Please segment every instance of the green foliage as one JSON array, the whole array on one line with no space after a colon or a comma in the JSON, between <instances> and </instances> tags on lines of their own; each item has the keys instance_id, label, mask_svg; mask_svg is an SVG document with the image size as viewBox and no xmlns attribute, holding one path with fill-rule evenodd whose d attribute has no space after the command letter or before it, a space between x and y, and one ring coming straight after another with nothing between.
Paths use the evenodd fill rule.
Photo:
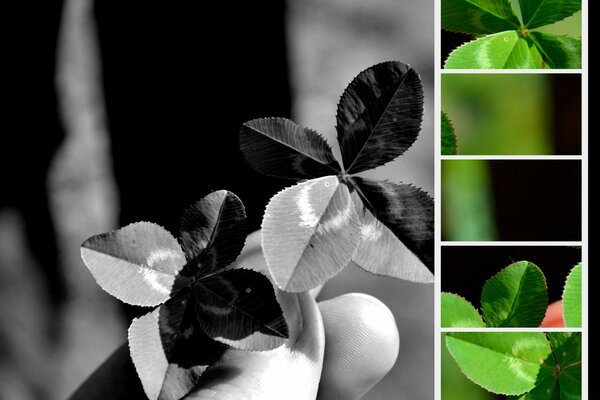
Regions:
<instances>
[{"instance_id":1,"label":"green foliage","mask_svg":"<svg viewBox=\"0 0 600 400\"><path fill-rule=\"evenodd\" d=\"M509 399L545 400L581 399L581 333L499 332L467 333L456 332L446 334L446 347L466 377L487 390L494 393L516 396Z\"/></svg>"},{"instance_id":2,"label":"green foliage","mask_svg":"<svg viewBox=\"0 0 600 400\"><path fill-rule=\"evenodd\" d=\"M489 164L484 160L442 160L442 209L443 223L442 239L447 240L459 241L468 240L487 240L491 241L496 239L496 231L493 213L493 200L491 190Z\"/></svg>"},{"instance_id":3,"label":"green foliage","mask_svg":"<svg viewBox=\"0 0 600 400\"><path fill-rule=\"evenodd\" d=\"M543 319L548 303L547 288L544 275L540 269L532 263L525 261L520 261L512 264L500 271L486 282L483 287L481 297L481 304L482 312L489 327L537 327Z\"/></svg>"},{"instance_id":4,"label":"green foliage","mask_svg":"<svg viewBox=\"0 0 600 400\"><path fill-rule=\"evenodd\" d=\"M582 264L578 263L571 271L567 277L562 297L563 299L563 318L567 327L581 327L581 315L582 299L581 284Z\"/></svg>"},{"instance_id":5,"label":"green foliage","mask_svg":"<svg viewBox=\"0 0 600 400\"><path fill-rule=\"evenodd\" d=\"M535 155L556 154L552 132L552 77L547 74L443 74L441 80L441 109L450 116L459 140L459 154L464 155Z\"/></svg>"},{"instance_id":6,"label":"green foliage","mask_svg":"<svg viewBox=\"0 0 600 400\"><path fill-rule=\"evenodd\" d=\"M448 350L447 346L442 345L440 350L441 354L441 391L443 400L488 400L497 399L497 396L487 391L466 377L461 371L459 367L452 357ZM442 333L442 343L445 342L446 333Z\"/></svg>"},{"instance_id":7,"label":"green foliage","mask_svg":"<svg viewBox=\"0 0 600 400\"><path fill-rule=\"evenodd\" d=\"M483 286L480 303L483 319L472 304L460 296L450 293L442 293L441 304L441 319L442 327L462 328L471 327L538 327L544 318L548 303L548 296L546 282L544 275L538 267L529 261L520 261L509 265L489 279ZM565 322L568 318L567 326L581 326L581 264L577 264L568 276L563 297L563 305L565 309Z\"/></svg>"},{"instance_id":8,"label":"green foliage","mask_svg":"<svg viewBox=\"0 0 600 400\"><path fill-rule=\"evenodd\" d=\"M470 69L474 68L487 69L581 68L581 39L572 37L531 31L551 25L573 15L581 9L581 0L520 0L516 2L518 7L516 11L512 8L510 0L442 0L442 27L447 30L477 35L484 35L455 49L445 62L444 68L453 68Z\"/></svg>"},{"instance_id":9,"label":"green foliage","mask_svg":"<svg viewBox=\"0 0 600 400\"><path fill-rule=\"evenodd\" d=\"M457 155L457 139L454 127L452 123L445 112L442 111L441 116L441 155Z\"/></svg>"},{"instance_id":10,"label":"green foliage","mask_svg":"<svg viewBox=\"0 0 600 400\"><path fill-rule=\"evenodd\" d=\"M473 305L462 297L452 293L441 293L441 309L442 307L441 323L442 327L452 327L473 328L484 327L486 326L480 315Z\"/></svg>"}]
</instances>

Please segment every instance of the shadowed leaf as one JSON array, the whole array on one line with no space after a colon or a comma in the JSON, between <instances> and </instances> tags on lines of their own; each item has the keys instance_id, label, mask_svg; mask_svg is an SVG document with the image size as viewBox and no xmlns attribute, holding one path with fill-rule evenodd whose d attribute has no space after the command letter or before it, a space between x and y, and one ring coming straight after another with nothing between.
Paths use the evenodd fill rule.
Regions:
<instances>
[{"instance_id":1,"label":"shadowed leaf","mask_svg":"<svg viewBox=\"0 0 600 400\"><path fill-rule=\"evenodd\" d=\"M550 68L563 69L576 69L581 68L581 40L566 36L559 36L535 31L530 33L530 37L543 57L544 61Z\"/></svg>"},{"instance_id":2,"label":"shadowed leaf","mask_svg":"<svg viewBox=\"0 0 600 400\"><path fill-rule=\"evenodd\" d=\"M262 245L269 270L276 284L283 290L290 292L301 292L312 289L338 273L350 260L359 244L360 239L359 222L347 186L339 182L338 178L333 175L301 183L286 189L275 195L267 205L262 224Z\"/></svg>"},{"instance_id":3,"label":"shadowed leaf","mask_svg":"<svg viewBox=\"0 0 600 400\"><path fill-rule=\"evenodd\" d=\"M513 396L507 397L507 400L561 400L560 393L559 381L556 376L551 375L546 378L530 391L520 396Z\"/></svg>"},{"instance_id":4,"label":"shadowed leaf","mask_svg":"<svg viewBox=\"0 0 600 400\"><path fill-rule=\"evenodd\" d=\"M466 376L474 382L493 393L511 395L520 395L533 389L537 382L542 382L554 372L555 363L553 363L551 349L544 333L538 332L463 332L453 332L446 335L446 345L450 353Z\"/></svg>"},{"instance_id":5,"label":"shadowed leaf","mask_svg":"<svg viewBox=\"0 0 600 400\"><path fill-rule=\"evenodd\" d=\"M516 31L506 31L495 34L485 36L462 45L453 51L444 64L444 68L451 69L530 69L537 68L527 42L524 38L520 37Z\"/></svg>"},{"instance_id":6,"label":"shadowed leaf","mask_svg":"<svg viewBox=\"0 0 600 400\"><path fill-rule=\"evenodd\" d=\"M196 258L202 253L202 273L212 270L226 267L238 257L244 245L247 232L246 225L246 216L243 204L239 198L231 192L223 190L210 193L183 212L181 223L180 232L183 248L189 260Z\"/></svg>"},{"instance_id":7,"label":"shadowed leaf","mask_svg":"<svg viewBox=\"0 0 600 400\"><path fill-rule=\"evenodd\" d=\"M81 248L81 257L99 285L110 294L129 304L145 306L154 306L164 302L170 297L175 281L175 277L186 262L185 256L176 239L168 232L160 226L147 222L139 222L127 226L116 231L94 236L85 241Z\"/></svg>"},{"instance_id":8,"label":"shadowed leaf","mask_svg":"<svg viewBox=\"0 0 600 400\"><path fill-rule=\"evenodd\" d=\"M523 23L526 28L531 29L555 23L564 19L572 15L581 9L581 0L528 0L524 1L519 1Z\"/></svg>"},{"instance_id":9,"label":"shadowed leaf","mask_svg":"<svg viewBox=\"0 0 600 400\"><path fill-rule=\"evenodd\" d=\"M173 400L181 398L193 389L204 371L221 356L226 347L210 339L202 331L195 323L193 316L193 306L187 307L186 296L179 296L154 310L134 320L130 326L128 335L131 356L145 392L149 399Z\"/></svg>"},{"instance_id":10,"label":"shadowed leaf","mask_svg":"<svg viewBox=\"0 0 600 400\"><path fill-rule=\"evenodd\" d=\"M484 327L486 326L477 310L473 306L472 304L462 297L452 293L441 293L441 327L458 328L473 328Z\"/></svg>"},{"instance_id":11,"label":"shadowed leaf","mask_svg":"<svg viewBox=\"0 0 600 400\"><path fill-rule=\"evenodd\" d=\"M552 349L552 358L557 363L554 373L530 392L520 398L524 400L558 400L581 399L581 364L582 360L581 347L581 334L574 332L548 332L546 334Z\"/></svg>"},{"instance_id":12,"label":"shadowed leaf","mask_svg":"<svg viewBox=\"0 0 600 400\"><path fill-rule=\"evenodd\" d=\"M481 298L481 309L488 326L493 327L538 327L543 319L548 305L548 296L545 278L541 270L532 263L525 261L519 261L508 266L489 279L483 286Z\"/></svg>"},{"instance_id":13,"label":"shadowed leaf","mask_svg":"<svg viewBox=\"0 0 600 400\"><path fill-rule=\"evenodd\" d=\"M351 194L360 222L360 231L361 239L360 244L352 260L355 264L368 271L375 274L393 277L415 282L426 283L433 283L433 275L422 262L391 230L375 217L371 211L365 206L355 190Z\"/></svg>"},{"instance_id":14,"label":"shadowed leaf","mask_svg":"<svg viewBox=\"0 0 600 400\"><path fill-rule=\"evenodd\" d=\"M553 354L558 364L563 368L565 368L574 364L580 364L582 359L581 346L581 334L577 332L548 332L547 335L551 346L553 350Z\"/></svg>"},{"instance_id":15,"label":"shadowed leaf","mask_svg":"<svg viewBox=\"0 0 600 400\"><path fill-rule=\"evenodd\" d=\"M442 112L441 115L441 155L457 155L457 139L454 128L452 124L446 113Z\"/></svg>"},{"instance_id":16,"label":"shadowed leaf","mask_svg":"<svg viewBox=\"0 0 600 400\"><path fill-rule=\"evenodd\" d=\"M291 179L300 179L318 177L340 173L340 167L325 139L318 133L310 129L300 126L289 120L282 118L262 118L244 122L240 132L240 144L242 152L249 165L258 171L269 176Z\"/></svg>"},{"instance_id":17,"label":"shadowed leaf","mask_svg":"<svg viewBox=\"0 0 600 400\"><path fill-rule=\"evenodd\" d=\"M512 9L510 0L442 0L441 7L441 25L443 29L451 31L474 34L489 33L493 33L506 30L517 29L520 25L517 17Z\"/></svg>"},{"instance_id":18,"label":"shadowed leaf","mask_svg":"<svg viewBox=\"0 0 600 400\"><path fill-rule=\"evenodd\" d=\"M275 293L271 282L263 275L255 271L244 269L235 269L218 274L200 278L195 287L195 297L198 320L201 327L208 336L238 349L247 350L271 350L283 344L288 336L288 329L281 309L275 297Z\"/></svg>"},{"instance_id":19,"label":"shadowed leaf","mask_svg":"<svg viewBox=\"0 0 600 400\"><path fill-rule=\"evenodd\" d=\"M375 216L409 249L413 252L430 271L434 269L433 250L433 224L434 220L433 209L433 200L428 194L417 188L409 185L397 184L385 181L375 181L357 177L352 177L353 184L361 195L361 198L370 209L375 210Z\"/></svg>"},{"instance_id":20,"label":"shadowed leaf","mask_svg":"<svg viewBox=\"0 0 600 400\"><path fill-rule=\"evenodd\" d=\"M581 327L582 289L581 284L582 264L578 263L570 272L566 280L562 296L563 312L563 318L567 327Z\"/></svg>"},{"instance_id":21,"label":"shadowed leaf","mask_svg":"<svg viewBox=\"0 0 600 400\"><path fill-rule=\"evenodd\" d=\"M405 152L417 138L421 124L423 112L423 91L419 75L413 68L400 62L386 62L371 67L360 73L348 86L342 96L338 105L336 127L344 165L348 173L356 173L380 166L394 159Z\"/></svg>"}]
</instances>

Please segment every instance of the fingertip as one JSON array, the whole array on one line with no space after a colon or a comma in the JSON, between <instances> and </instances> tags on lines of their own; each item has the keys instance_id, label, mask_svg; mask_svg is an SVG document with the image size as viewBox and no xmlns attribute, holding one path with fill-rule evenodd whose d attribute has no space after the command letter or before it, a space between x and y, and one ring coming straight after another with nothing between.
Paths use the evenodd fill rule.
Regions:
<instances>
[{"instance_id":1,"label":"fingertip","mask_svg":"<svg viewBox=\"0 0 600 400\"><path fill-rule=\"evenodd\" d=\"M352 293L319 303L325 329L326 342L322 378L319 390L319 399L358 399L366 393L390 371L394 365L398 355L400 340L395 320L389 308L376 298L364 294Z\"/></svg>"}]
</instances>

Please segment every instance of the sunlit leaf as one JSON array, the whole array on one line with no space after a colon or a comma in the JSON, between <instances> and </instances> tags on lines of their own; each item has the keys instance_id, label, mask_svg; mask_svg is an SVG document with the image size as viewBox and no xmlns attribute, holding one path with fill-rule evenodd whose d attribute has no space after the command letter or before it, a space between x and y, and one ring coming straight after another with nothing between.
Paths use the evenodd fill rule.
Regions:
<instances>
[{"instance_id":1,"label":"sunlit leaf","mask_svg":"<svg viewBox=\"0 0 600 400\"><path fill-rule=\"evenodd\" d=\"M581 9L581 0L521 0L519 3L524 26L531 29L554 23L564 19L572 15Z\"/></svg>"},{"instance_id":2,"label":"sunlit leaf","mask_svg":"<svg viewBox=\"0 0 600 400\"><path fill-rule=\"evenodd\" d=\"M562 296L563 312L563 318L567 327L581 327L582 290L581 278L582 272L582 264L580 263L574 267L569 274L566 280Z\"/></svg>"},{"instance_id":3,"label":"sunlit leaf","mask_svg":"<svg viewBox=\"0 0 600 400\"><path fill-rule=\"evenodd\" d=\"M275 195L267 206L262 225L262 245L269 270L276 284L282 289L289 292L300 292L312 289L338 273L350 260L359 244L360 238L359 221L347 186L339 181L338 177L328 176L301 183L286 189Z\"/></svg>"},{"instance_id":4,"label":"sunlit leaf","mask_svg":"<svg viewBox=\"0 0 600 400\"><path fill-rule=\"evenodd\" d=\"M441 22L442 28L446 30L473 34L492 33L519 28L519 21L512 8L510 0L442 0L441 5Z\"/></svg>"},{"instance_id":5,"label":"sunlit leaf","mask_svg":"<svg viewBox=\"0 0 600 400\"><path fill-rule=\"evenodd\" d=\"M447 348L465 375L477 384L494 393L510 395L521 395L531 390L553 373L555 365L552 358L552 351L544 333L534 332L486 332L482 333L468 332L454 332L446 334L446 342Z\"/></svg>"},{"instance_id":6,"label":"sunlit leaf","mask_svg":"<svg viewBox=\"0 0 600 400\"><path fill-rule=\"evenodd\" d=\"M356 173L380 166L394 159L405 152L415 141L420 130L423 112L423 91L420 77L413 68L400 62L386 62L371 67L362 72L348 85L339 102L337 113L337 132L344 164L347 173Z\"/></svg>"},{"instance_id":7,"label":"sunlit leaf","mask_svg":"<svg viewBox=\"0 0 600 400\"><path fill-rule=\"evenodd\" d=\"M441 155L457 155L457 140L455 132L454 127L452 123L445 112L441 112Z\"/></svg>"},{"instance_id":8,"label":"sunlit leaf","mask_svg":"<svg viewBox=\"0 0 600 400\"><path fill-rule=\"evenodd\" d=\"M541 270L535 264L525 261L521 261L512 264L503 269L487 281L483 287L481 298L481 307L483 315L488 325L492 327L535 327L539 326L544 317L548 304L548 296L545 278Z\"/></svg>"},{"instance_id":9,"label":"sunlit leaf","mask_svg":"<svg viewBox=\"0 0 600 400\"><path fill-rule=\"evenodd\" d=\"M462 297L452 293L441 293L441 327L458 328L471 328L484 327L486 326L479 313L472 304Z\"/></svg>"},{"instance_id":10,"label":"sunlit leaf","mask_svg":"<svg viewBox=\"0 0 600 400\"><path fill-rule=\"evenodd\" d=\"M414 282L427 283L433 282L433 275L423 263L387 226L377 219L360 198L355 189L351 194L360 222L360 228L361 242L352 260L356 264L367 271L380 275L389 276Z\"/></svg>"},{"instance_id":11,"label":"sunlit leaf","mask_svg":"<svg viewBox=\"0 0 600 400\"><path fill-rule=\"evenodd\" d=\"M165 301L170 297L175 281L175 277L186 262L185 256L177 241L171 234L161 227L155 224L147 222L138 222L115 231L94 236L83 242L81 249L81 255L84 262L98 283L104 290L126 303L135 305L148 306L157 305Z\"/></svg>"},{"instance_id":12,"label":"sunlit leaf","mask_svg":"<svg viewBox=\"0 0 600 400\"><path fill-rule=\"evenodd\" d=\"M529 48L527 41L515 31L506 31L495 34L485 36L462 45L453 51L445 62L444 68L453 69L524 69L535 68L534 60Z\"/></svg>"},{"instance_id":13,"label":"sunlit leaf","mask_svg":"<svg viewBox=\"0 0 600 400\"><path fill-rule=\"evenodd\" d=\"M409 249L413 252L431 272L434 267L433 251L434 245L434 231L433 200L427 193L411 185L397 184L386 181L376 181L353 176L352 181L366 206L373 210L377 219L390 229L393 234ZM367 224L363 229L370 229L371 224ZM424 277L421 271L414 275ZM413 271L415 274L415 268L411 267ZM410 265L415 265L411 261Z\"/></svg>"},{"instance_id":14,"label":"sunlit leaf","mask_svg":"<svg viewBox=\"0 0 600 400\"><path fill-rule=\"evenodd\" d=\"M200 278L195 286L194 294L199 325L208 336L216 340L242 350L269 350L278 347L284 343L288 336L288 328L281 309L276 299L272 284L266 277L255 271L244 269L238 269Z\"/></svg>"},{"instance_id":15,"label":"sunlit leaf","mask_svg":"<svg viewBox=\"0 0 600 400\"><path fill-rule=\"evenodd\" d=\"M203 273L210 269L224 268L235 260L243 248L247 232L246 225L246 216L243 204L239 198L231 192L224 190L211 192L186 210L183 214L181 221L180 233L183 248L189 260L199 256L203 251Z\"/></svg>"},{"instance_id":16,"label":"sunlit leaf","mask_svg":"<svg viewBox=\"0 0 600 400\"><path fill-rule=\"evenodd\" d=\"M530 33L530 37L534 42L540 53L541 53L545 63L551 68L562 69L577 69L581 68L581 40L566 36L559 36L535 31Z\"/></svg>"},{"instance_id":17,"label":"sunlit leaf","mask_svg":"<svg viewBox=\"0 0 600 400\"><path fill-rule=\"evenodd\" d=\"M340 167L325 139L318 133L310 129L300 126L289 120L282 118L262 118L244 122L240 132L240 145L242 153L249 164L258 171L266 175L275 177L297 179L320 177L340 173Z\"/></svg>"}]
</instances>

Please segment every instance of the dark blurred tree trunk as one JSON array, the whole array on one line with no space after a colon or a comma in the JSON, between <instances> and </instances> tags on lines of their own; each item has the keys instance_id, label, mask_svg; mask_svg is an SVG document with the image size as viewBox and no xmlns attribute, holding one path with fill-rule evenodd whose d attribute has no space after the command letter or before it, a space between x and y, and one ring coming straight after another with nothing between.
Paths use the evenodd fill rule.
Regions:
<instances>
[{"instance_id":1,"label":"dark blurred tree trunk","mask_svg":"<svg viewBox=\"0 0 600 400\"><path fill-rule=\"evenodd\" d=\"M112 145L115 174L121 197L121 225L145 219L156 222L177 234L181 212L211 190L227 189L236 193L245 203L252 230L259 227L265 205L272 194L283 187L282 183L264 178L248 168L239 153L237 136L242 122L253 118L271 116L289 117L290 106L285 29L285 11L283 1L229 3L225 2L187 2L167 3L147 0L126 2L97 1L96 6L107 112Z\"/></svg>"},{"instance_id":2,"label":"dark blurred tree trunk","mask_svg":"<svg viewBox=\"0 0 600 400\"><path fill-rule=\"evenodd\" d=\"M47 184L48 170L54 155L64 136L64 131L59 115L59 103L55 84L56 70L56 52L63 4L63 0L46 0L33 2L9 2L4 18L19 21L19 24L9 24L11 36L5 43L4 65L8 67L4 74L3 89L4 124L0 158L0 207L13 207L22 215L26 237L46 285L52 304L59 306L66 296L66 283L59 261L55 228L50 209Z\"/></svg>"},{"instance_id":3,"label":"dark blurred tree trunk","mask_svg":"<svg viewBox=\"0 0 600 400\"><path fill-rule=\"evenodd\" d=\"M145 0L124 2L96 1L95 8L99 37L104 89L115 176L120 194L120 222L121 226L138 221L155 221L177 236L180 216L186 208L212 190L226 189L235 193L244 201L251 231L259 228L265 206L271 196L286 184L257 174L246 165L239 150L238 133L242 123L253 118L274 116L289 117L291 105L288 72L284 1L250 2L183 2L169 3ZM128 310L129 317L136 314Z\"/></svg>"}]
</instances>

